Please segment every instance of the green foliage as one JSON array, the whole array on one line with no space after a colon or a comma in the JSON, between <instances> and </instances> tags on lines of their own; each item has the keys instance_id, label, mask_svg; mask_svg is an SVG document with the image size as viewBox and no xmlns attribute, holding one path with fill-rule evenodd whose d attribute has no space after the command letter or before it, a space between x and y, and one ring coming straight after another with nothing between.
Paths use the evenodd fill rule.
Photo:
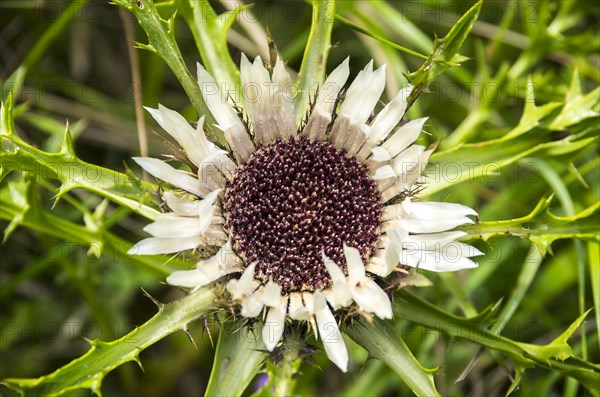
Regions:
<instances>
[{"instance_id":1,"label":"green foliage","mask_svg":"<svg viewBox=\"0 0 600 397\"><path fill-rule=\"evenodd\" d=\"M412 105L421 92L427 88L432 82L449 68L453 66L459 66L461 63L469 59L457 53L469 34L479 15L483 1L478 1L475 5L460 18L445 37L439 40L436 35L433 45L433 49L428 58L418 70L408 75L407 77L409 81L414 87L408 99L408 106Z\"/></svg>"},{"instance_id":2,"label":"green foliage","mask_svg":"<svg viewBox=\"0 0 600 397\"><path fill-rule=\"evenodd\" d=\"M205 396L236 395L241 395L248 386L261 367L267 356L264 346L260 337L262 329L262 323L253 324L250 328L242 321L236 322L226 322L220 331L211 373Z\"/></svg>"},{"instance_id":3,"label":"green foliage","mask_svg":"<svg viewBox=\"0 0 600 397\"><path fill-rule=\"evenodd\" d=\"M336 5L335 0L313 0L312 22L310 32L298 76L296 105L296 114L297 124L300 124L309 108L310 102L315 100L315 96L319 86L324 82L328 55L330 48L330 40L336 9Z\"/></svg>"},{"instance_id":4,"label":"green foliage","mask_svg":"<svg viewBox=\"0 0 600 397\"><path fill-rule=\"evenodd\" d=\"M7 102L2 107L2 127L0 134L1 143L11 149L0 152L0 174L1 180L12 171L32 173L44 178L58 180L61 184L56 196L56 200L73 189L86 189L109 199L150 219L155 219L159 212L143 203L149 201L155 188L151 185L143 182L131 174L126 175L82 161L75 154L71 135L67 125L59 153L46 153L28 144L20 139L15 132L12 116L11 99Z\"/></svg>"},{"instance_id":5,"label":"green foliage","mask_svg":"<svg viewBox=\"0 0 600 397\"><path fill-rule=\"evenodd\" d=\"M170 334L178 330L186 331L189 323L206 314L214 308L215 295L211 288L205 288L167 305L156 302L159 310L157 314L141 326L125 336L112 342L106 342L99 340L90 341L91 347L86 354L63 367L48 375L34 379L5 379L3 383L15 390L27 395L34 395L57 396L76 389L85 388L89 389L97 395L101 396L101 385L104 377L118 366L129 361L136 361L143 369L139 356L140 352Z\"/></svg>"},{"instance_id":6,"label":"green foliage","mask_svg":"<svg viewBox=\"0 0 600 397\"><path fill-rule=\"evenodd\" d=\"M91 254L97 256L103 255L121 260L130 263L138 264L153 270L162 276L168 274L177 269L176 262L165 265L161 258L151 257L131 257L126 253L132 244L126 240L108 231L107 227L110 223L110 219L103 219L104 214L100 211L93 214L89 213L84 213L86 224L82 225L62 218L48 211L44 211L39 199L39 190L35 183L35 177L27 174L22 182L14 181L9 182L0 189L0 218L10 222L4 232L4 241L7 241L16 228L20 226L72 243L86 246Z\"/></svg>"},{"instance_id":7,"label":"green foliage","mask_svg":"<svg viewBox=\"0 0 600 397\"><path fill-rule=\"evenodd\" d=\"M206 115L207 121L213 119L202 98L200 88L195 79L187 67L175 38L175 14L169 16L168 19L164 19L159 13L153 1L149 0L116 0L115 3L133 13L148 36L149 44L143 44L139 43L138 46L159 55L171 69L179 81L186 92L190 101L200 115Z\"/></svg>"},{"instance_id":8,"label":"green foliage","mask_svg":"<svg viewBox=\"0 0 600 397\"><path fill-rule=\"evenodd\" d=\"M268 1L229 9L214 1L115 0L115 5L100 5L101 12L126 10L138 30L132 39L141 51L143 105L194 106L184 112L194 122L198 114L210 117L195 78L195 62L200 61L230 93L240 98L238 52L261 53L255 33L267 27L290 70L298 70L297 119L300 123L329 67L351 55L353 74L372 57L377 64L388 63L388 98L407 82L415 85L407 118L430 116L421 144L439 144L426 173L428 181L418 198L464 203L478 209L481 221L462 227L468 242L479 246L487 255L478 259L480 268L457 274L411 274L398 282L401 287L428 286L414 291L396 291L394 321L356 319L342 323L351 356L350 374L343 376L317 352L308 357L317 341L293 328L275 354L268 356L260 340L260 321L249 327L240 319L231 319L220 289L202 289L153 311L139 302L141 286L155 294L172 294L173 290L160 284L167 273L192 266L194 257L127 256L144 223L159 215L156 184L140 180L126 167L137 148L132 107L142 105L107 89L106 82L128 81L129 65L120 58L125 44L119 25L95 26L86 1L66 2L50 21L24 10L46 10L37 2L10 2L0 8L16 21L11 29L27 26L14 40L6 27L8 45L26 49L3 70L0 121L0 217L4 229L0 291L0 355L13 365L0 367L2 384L25 395L78 395L78 388L118 395L204 394L209 395L382 395L393 394L440 395L499 394L550 395L600 394L600 353L599 166L598 151L600 96L598 6L587 1L476 3L468 9L463 2L423 3L416 7L400 2L336 2L327 0L291 3L300 13L290 20L290 10ZM217 345L187 325L214 312L219 320ZM67 329L73 318L78 327L74 338L40 339L39 323ZM184 336L164 338L180 329L195 337L196 350ZM258 390L251 384L261 371L269 380ZM151 152L164 153L161 141L151 138ZM98 325L102 335L86 332L85 325ZM123 364L132 361L144 366L145 373ZM130 333L114 324L136 326ZM48 255L47 247L56 247L58 255ZM80 343L84 337L90 338L91 348ZM166 64L174 75L163 73Z\"/></svg>"},{"instance_id":9,"label":"green foliage","mask_svg":"<svg viewBox=\"0 0 600 397\"><path fill-rule=\"evenodd\" d=\"M23 86L25 77L28 71L42 56L45 51L51 44L68 26L71 21L72 16L77 13L79 9L86 5L87 0L72 2L60 15L45 32L40 39L36 42L34 47L30 50L20 66L4 81L0 85L2 89L1 96L2 101L6 101L10 95L17 95L21 90Z\"/></svg>"},{"instance_id":10,"label":"green foliage","mask_svg":"<svg viewBox=\"0 0 600 397\"><path fill-rule=\"evenodd\" d=\"M570 155L575 155L598 140L597 123L590 124L593 118L597 121L599 114L591 109L597 107L600 100L600 91L582 95L580 89L580 81L575 71L571 87L562 103L553 102L539 107L535 105L533 86L530 80L527 85L527 97L522 115L518 124L500 138L474 143L457 142L451 149L439 151L432 156L439 170L449 169L452 174L434 175L434 182L427 185L425 194L434 194L458 183L484 177L492 177L504 168L526 157L535 156L566 158ZM572 133L557 141L549 139L556 130L568 129ZM580 107L574 108L569 104L573 101L580 103ZM549 115L561 106L561 111L553 117Z\"/></svg>"},{"instance_id":11,"label":"green foliage","mask_svg":"<svg viewBox=\"0 0 600 397\"><path fill-rule=\"evenodd\" d=\"M504 221L481 222L477 224L461 227L471 236L476 236L481 239L486 240L492 237L503 236L516 236L525 238L536 244L541 252L545 254L555 240L576 238L596 242L600 241L598 226L600 203L596 203L590 207L573 216L557 217L547 210L552 201L552 197L547 199L542 199L530 214L520 218Z\"/></svg>"},{"instance_id":12,"label":"green foliage","mask_svg":"<svg viewBox=\"0 0 600 397\"><path fill-rule=\"evenodd\" d=\"M225 83L226 92L234 92L239 101L243 99L241 89L239 71L229 55L227 44L227 34L235 20L236 16L246 8L240 6L234 11L217 15L208 2L204 0L200 1L187 0L178 3L182 10L185 19L192 33L206 69L214 77L216 81Z\"/></svg>"},{"instance_id":13,"label":"green foliage","mask_svg":"<svg viewBox=\"0 0 600 397\"><path fill-rule=\"evenodd\" d=\"M588 247L590 271L590 277L592 286L593 296L593 301L596 308L600 306L600 248L598 244L593 242L588 243ZM595 310L596 316L596 328L599 337L598 342L600 347L600 310Z\"/></svg>"},{"instance_id":14,"label":"green foliage","mask_svg":"<svg viewBox=\"0 0 600 397\"><path fill-rule=\"evenodd\" d=\"M399 303L396 307L395 316L441 331L451 337L463 339L473 342L504 354L512 359L519 370L536 366L548 367L578 380L594 395L600 394L600 365L589 363L572 357L572 349L566 342L583 322L588 312L578 318L570 325L568 329L550 343L542 346L519 342L492 333L487 329L493 326L492 316L495 310L494 306L489 307L473 318L461 318L446 312L407 292L402 292L396 295Z\"/></svg>"},{"instance_id":15,"label":"green foliage","mask_svg":"<svg viewBox=\"0 0 600 397\"><path fill-rule=\"evenodd\" d=\"M351 328L352 336L359 344L369 351L372 356L382 361L394 371L409 387L416 396L440 396L434 384L434 376L438 369L428 369L421 366L412 353L406 345L401 336L390 323L376 319L371 324L362 322Z\"/></svg>"}]
</instances>

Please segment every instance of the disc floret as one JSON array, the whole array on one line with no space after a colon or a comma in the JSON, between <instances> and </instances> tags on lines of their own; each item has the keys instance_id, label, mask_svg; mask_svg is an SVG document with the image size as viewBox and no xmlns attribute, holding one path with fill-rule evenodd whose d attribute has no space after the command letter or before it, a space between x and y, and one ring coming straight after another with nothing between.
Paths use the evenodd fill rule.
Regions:
<instances>
[{"instance_id":1,"label":"disc floret","mask_svg":"<svg viewBox=\"0 0 600 397\"><path fill-rule=\"evenodd\" d=\"M248 263L257 262L256 277L266 283L270 278L282 287L284 293L319 290L330 286L331 278L323 263L322 256L323 252L345 271L346 267L342 247L345 243L358 249L366 262L376 248L380 235L379 227L382 208L381 198L374 180L369 177L367 167L326 142L310 142L305 136L285 142L279 140L275 143L259 149L247 163L239 167L234 179L228 183L223 202L223 208L227 221L225 227L231 236L234 248Z\"/></svg>"}]
</instances>

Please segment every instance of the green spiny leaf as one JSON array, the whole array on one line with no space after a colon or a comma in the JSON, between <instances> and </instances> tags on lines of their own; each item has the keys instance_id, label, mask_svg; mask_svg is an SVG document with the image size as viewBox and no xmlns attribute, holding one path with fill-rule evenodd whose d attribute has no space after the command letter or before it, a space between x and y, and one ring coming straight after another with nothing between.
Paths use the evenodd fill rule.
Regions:
<instances>
[{"instance_id":1,"label":"green spiny leaf","mask_svg":"<svg viewBox=\"0 0 600 397\"><path fill-rule=\"evenodd\" d=\"M1 102L0 113L0 140L3 136L6 137L11 137L16 135L14 126L13 111L13 105L14 95L12 91L7 94L7 98ZM1 150L6 150L3 146Z\"/></svg>"},{"instance_id":2,"label":"green spiny leaf","mask_svg":"<svg viewBox=\"0 0 600 397\"><path fill-rule=\"evenodd\" d=\"M553 130L562 130L587 118L600 116L598 112L592 110L600 101L600 86L584 96L581 92L581 83L579 78L579 74L576 68L573 73L571 84L566 96L564 107L558 116L554 119L549 128Z\"/></svg>"},{"instance_id":3,"label":"green spiny leaf","mask_svg":"<svg viewBox=\"0 0 600 397\"><path fill-rule=\"evenodd\" d=\"M141 265L146 269L150 269L158 275L163 276L177 270L188 267L188 263L176 258L171 260L166 264L163 256L131 256L126 253L131 246L131 243L102 228L97 231L93 231L86 227L65 219L50 212L45 211L39 201L39 192L32 186L24 186L34 178L28 177L22 181L12 181L0 187L0 218L11 222L19 217L19 225L70 243L85 245L92 247L103 246L103 253L116 261L133 265ZM24 197L16 200L11 190L19 192L17 197ZM15 187L10 187L11 183Z\"/></svg>"},{"instance_id":4,"label":"green spiny leaf","mask_svg":"<svg viewBox=\"0 0 600 397\"><path fill-rule=\"evenodd\" d=\"M563 343L580 324L584 317L579 318L558 339L557 345L540 346L517 342L491 332L473 323L472 319L464 319L446 312L417 297L405 290L401 290L396 295L398 303L395 307L394 315L404 319L442 332L450 336L470 341L493 350L503 353L515 361L516 365L527 367L537 366L552 369L579 380L588 390L597 396L600 383L600 366L572 357L564 361L555 359L554 357L565 357L566 350Z\"/></svg>"},{"instance_id":5,"label":"green spiny leaf","mask_svg":"<svg viewBox=\"0 0 600 397\"><path fill-rule=\"evenodd\" d=\"M571 135L559 140L549 140L550 131L535 128L530 134L520 134L519 139L503 138L477 143L462 144L447 150L441 151L433 154L431 160L435 167L432 171L427 171L430 175L426 186L421 195L425 196L433 194L458 184L484 177L495 178L502 169L526 157L543 156L561 156L577 154L581 150L593 144L598 140L598 136L588 136L598 132L596 126L577 135Z\"/></svg>"},{"instance_id":6,"label":"green spiny leaf","mask_svg":"<svg viewBox=\"0 0 600 397\"><path fill-rule=\"evenodd\" d=\"M369 354L383 362L398 375L417 396L438 396L439 394L436 389L433 376L438 370L425 368L418 362L401 337L390 322L377 319L371 323L363 322L356 322L350 327L346 328L346 331L356 342L367 350Z\"/></svg>"},{"instance_id":7,"label":"green spiny leaf","mask_svg":"<svg viewBox=\"0 0 600 397\"><path fill-rule=\"evenodd\" d=\"M517 390L521 382L526 368L524 366L517 364L515 364L515 372L513 382L512 382L510 387L506 393L506 397L510 395Z\"/></svg>"},{"instance_id":8,"label":"green spiny leaf","mask_svg":"<svg viewBox=\"0 0 600 397\"><path fill-rule=\"evenodd\" d=\"M31 183L29 179L26 179L24 183L9 182L8 187L10 200L20 209L14 215L9 224L4 231L4 234L2 243L5 243L17 227L23 224L26 216L31 207L31 205L27 198Z\"/></svg>"},{"instance_id":9,"label":"green spiny leaf","mask_svg":"<svg viewBox=\"0 0 600 397\"><path fill-rule=\"evenodd\" d=\"M537 206L526 216L510 220L486 222L461 227L470 236L487 240L492 237L509 235L525 238L537 244L542 253L557 239L576 238L592 241L600 241L600 226L598 222L600 203L595 204L573 216L560 217L552 214L548 209L552 200L551 197L540 200Z\"/></svg>"},{"instance_id":10,"label":"green spiny leaf","mask_svg":"<svg viewBox=\"0 0 600 397\"><path fill-rule=\"evenodd\" d=\"M11 100L2 104L2 130L8 133L0 135L3 147L9 143L13 150L0 150L0 167L2 167L2 175L6 175L12 171L29 172L37 175L42 178L52 179L60 181L62 185L57 194L57 199L72 189L79 188L91 191L129 208L138 213L150 219L155 219L159 212L145 203L151 201L153 193L157 189L151 184L141 181L137 178L84 162L76 157L68 129L66 129L64 141L60 152L54 153L48 153L40 150L23 141L14 133L14 126L12 117Z\"/></svg>"},{"instance_id":11,"label":"green spiny leaf","mask_svg":"<svg viewBox=\"0 0 600 397\"><path fill-rule=\"evenodd\" d=\"M65 130L63 142L61 144L60 149L60 153L66 158L71 159L75 159L76 157L75 151L71 134L70 132L68 122L66 126L65 125Z\"/></svg>"},{"instance_id":12,"label":"green spiny leaf","mask_svg":"<svg viewBox=\"0 0 600 397\"><path fill-rule=\"evenodd\" d=\"M535 99L534 86L530 78L527 85L527 91L524 110L518 125L503 138L507 139L511 139L529 131L538 126L540 121L554 110L561 106L561 103L554 102L537 107L535 104Z\"/></svg>"},{"instance_id":13,"label":"green spiny leaf","mask_svg":"<svg viewBox=\"0 0 600 397\"><path fill-rule=\"evenodd\" d=\"M135 361L139 363L139 353L143 350L172 333L183 328L190 322L206 314L214 308L215 294L211 288L203 288L177 301L164 306L162 310L144 324L123 337L112 342L105 342L98 340L91 341L91 348L82 356L74 360L50 374L34 379L6 379L1 382L6 386L23 394L30 395L59 396L78 389L89 389L100 396L100 387L105 376L115 368L129 361Z\"/></svg>"},{"instance_id":14,"label":"green spiny leaf","mask_svg":"<svg viewBox=\"0 0 600 397\"><path fill-rule=\"evenodd\" d=\"M581 325L591 310L591 309L581 315L558 337L548 345L541 346L521 343L520 346L530 355L536 358L536 360L543 362L554 358L563 361L571 357L572 355L572 350L567 341L578 329Z\"/></svg>"},{"instance_id":15,"label":"green spiny leaf","mask_svg":"<svg viewBox=\"0 0 600 397\"><path fill-rule=\"evenodd\" d=\"M413 103L423 90L425 90L433 81L448 69L453 66L457 66L468 58L458 54L458 51L469 34L474 24L478 17L482 5L482 1L478 1L475 5L468 10L453 26L449 32L444 38L440 39L436 37L434 41L434 47L429 57L418 70L407 75L408 80L414 87L408 99L408 108Z\"/></svg>"}]
</instances>

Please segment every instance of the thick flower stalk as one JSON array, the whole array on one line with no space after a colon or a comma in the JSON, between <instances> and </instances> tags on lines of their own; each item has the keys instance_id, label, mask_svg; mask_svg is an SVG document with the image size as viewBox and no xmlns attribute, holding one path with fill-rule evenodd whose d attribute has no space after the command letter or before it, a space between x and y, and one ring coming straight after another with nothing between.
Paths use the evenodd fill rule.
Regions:
<instances>
[{"instance_id":1,"label":"thick flower stalk","mask_svg":"<svg viewBox=\"0 0 600 397\"><path fill-rule=\"evenodd\" d=\"M289 75L280 59L270 71L258 56L252 64L242 55L241 78L246 111L221 91L215 80L198 64L198 78L203 97L228 144L225 151L206 138L203 116L193 128L180 114L163 106L148 110L157 121L181 146L189 161L190 170L180 170L161 160L150 158L134 158L145 171L177 188L162 195L171 212L164 213L144 230L153 236L139 242L129 252L142 255L176 253L188 250L217 251L209 259L198 262L196 269L174 272L167 279L168 284L195 289L224 278L232 301L240 303L240 315L250 318L264 315L263 342L272 351L282 338L287 320L308 322L317 337L321 338L328 357L343 371L347 371L348 355L334 312L342 309L386 319L392 318L392 304L384 288L389 275L412 267L433 271L453 271L477 266L470 258L482 254L476 248L456 241L465 234L452 228L473 222L474 210L459 204L415 201L423 180L423 173L433 149L414 144L426 122L426 118L402 122L411 88L404 88L372 118L385 84L385 66L373 71L372 61L360 72L344 94L342 90L349 76L348 60L339 65L327 78L305 120L299 128L295 124L294 105Z\"/></svg>"}]
</instances>

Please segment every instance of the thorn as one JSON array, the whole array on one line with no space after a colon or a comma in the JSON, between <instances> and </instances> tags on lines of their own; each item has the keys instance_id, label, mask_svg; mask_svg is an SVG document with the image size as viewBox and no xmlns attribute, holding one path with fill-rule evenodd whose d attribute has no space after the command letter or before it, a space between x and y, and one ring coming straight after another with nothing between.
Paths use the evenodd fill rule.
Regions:
<instances>
[{"instance_id":1,"label":"thorn","mask_svg":"<svg viewBox=\"0 0 600 397\"><path fill-rule=\"evenodd\" d=\"M67 118L66 123L66 125L64 135L64 137L60 147L60 153L64 155L65 157L70 158L75 158L75 154L73 142L71 134L69 130L69 122Z\"/></svg>"},{"instance_id":2,"label":"thorn","mask_svg":"<svg viewBox=\"0 0 600 397\"><path fill-rule=\"evenodd\" d=\"M148 298L158 307L159 311L159 312L163 310L164 306L164 304L160 302L149 294L144 288L141 288L143 292L144 295Z\"/></svg>"},{"instance_id":3,"label":"thorn","mask_svg":"<svg viewBox=\"0 0 600 397\"><path fill-rule=\"evenodd\" d=\"M84 337L83 338L86 342L90 344L91 348L98 349L103 347L101 346L105 346L110 344L107 342L105 342L99 339L91 339Z\"/></svg>"},{"instance_id":4,"label":"thorn","mask_svg":"<svg viewBox=\"0 0 600 397\"><path fill-rule=\"evenodd\" d=\"M54 201L52 205L51 209L53 209L62 197L63 195L67 193L74 188L76 187L72 185L67 183L63 183L54 197Z\"/></svg>"},{"instance_id":5,"label":"thorn","mask_svg":"<svg viewBox=\"0 0 600 397\"><path fill-rule=\"evenodd\" d=\"M187 324L182 327L182 331L186 334L194 346L196 350L198 350L197 346L189 330L188 325L189 324ZM211 345L212 343L212 338L211 340Z\"/></svg>"},{"instance_id":6,"label":"thorn","mask_svg":"<svg viewBox=\"0 0 600 397\"><path fill-rule=\"evenodd\" d=\"M139 348L136 354L133 358L133 362L134 360L138 365L142 371L143 372L145 372L145 370L139 358L140 349L139 351Z\"/></svg>"},{"instance_id":7,"label":"thorn","mask_svg":"<svg viewBox=\"0 0 600 397\"><path fill-rule=\"evenodd\" d=\"M317 339L318 341L318 330L314 316L311 315L308 321L309 321L310 327L314 335L316 341Z\"/></svg>"},{"instance_id":8,"label":"thorn","mask_svg":"<svg viewBox=\"0 0 600 397\"><path fill-rule=\"evenodd\" d=\"M266 364L269 359L269 351L265 349L251 349L254 351L265 354L264 358L260 361L260 367L265 367Z\"/></svg>"},{"instance_id":9,"label":"thorn","mask_svg":"<svg viewBox=\"0 0 600 397\"><path fill-rule=\"evenodd\" d=\"M304 361L308 363L318 370L321 371L323 371L322 366L321 368L319 364L312 356L310 357ZM315 349L315 351L320 350L322 353L322 350L320 349Z\"/></svg>"},{"instance_id":10,"label":"thorn","mask_svg":"<svg viewBox=\"0 0 600 397\"><path fill-rule=\"evenodd\" d=\"M241 326L241 327L236 330L233 331L234 333L238 331L244 327L246 327L247 335L245 336L252 335L253 340L257 342L260 340L260 336L257 335L255 326L255 322L250 322L249 320L251 319L247 319Z\"/></svg>"},{"instance_id":11,"label":"thorn","mask_svg":"<svg viewBox=\"0 0 600 397\"><path fill-rule=\"evenodd\" d=\"M250 323L246 321L246 322L239 324L233 324L236 325L240 325L236 328L232 327L231 329L231 333L234 334L241 331L245 327L247 327L248 332L252 332L254 336L254 324L250 324Z\"/></svg>"},{"instance_id":12,"label":"thorn","mask_svg":"<svg viewBox=\"0 0 600 397\"><path fill-rule=\"evenodd\" d=\"M285 350L286 352L285 344L278 344L274 349L274 350L268 353L269 358L274 364L278 366L284 359L285 357Z\"/></svg>"},{"instance_id":13,"label":"thorn","mask_svg":"<svg viewBox=\"0 0 600 397\"><path fill-rule=\"evenodd\" d=\"M101 379L96 379L90 386L90 390L98 397L102 397L101 388L100 390L102 379L102 377L99 378Z\"/></svg>"},{"instance_id":14,"label":"thorn","mask_svg":"<svg viewBox=\"0 0 600 397\"><path fill-rule=\"evenodd\" d=\"M466 379L466 378L478 362L481 355L481 348L476 354L469 362L462 372L461 373L454 382L454 384L458 384L459 383Z\"/></svg>"},{"instance_id":15,"label":"thorn","mask_svg":"<svg viewBox=\"0 0 600 397\"><path fill-rule=\"evenodd\" d=\"M318 350L314 345L310 344L305 340L304 344L301 348L298 356L304 360L311 358L312 358L313 354Z\"/></svg>"},{"instance_id":16,"label":"thorn","mask_svg":"<svg viewBox=\"0 0 600 397\"><path fill-rule=\"evenodd\" d=\"M322 370L318 363L315 359L313 355L308 356L304 357L303 358L303 363L307 363L316 368L320 370ZM304 373L303 372L302 373L300 368L298 371L299 376L300 375ZM313 353L317 352L319 350L315 349L314 349Z\"/></svg>"},{"instance_id":17,"label":"thorn","mask_svg":"<svg viewBox=\"0 0 600 397\"><path fill-rule=\"evenodd\" d=\"M205 317L203 317L203 324L204 330L208 335L211 345L212 348L216 347L214 345L212 334L208 325L208 319L205 315Z\"/></svg>"}]
</instances>

